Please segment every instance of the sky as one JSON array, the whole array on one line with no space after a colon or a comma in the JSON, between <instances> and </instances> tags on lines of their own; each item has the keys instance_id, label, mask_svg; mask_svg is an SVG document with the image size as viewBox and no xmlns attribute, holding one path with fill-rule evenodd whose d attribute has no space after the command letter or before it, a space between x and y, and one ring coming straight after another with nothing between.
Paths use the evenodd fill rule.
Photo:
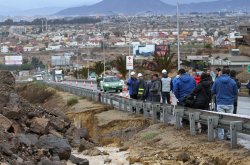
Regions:
<instances>
[{"instance_id":1,"label":"sky","mask_svg":"<svg viewBox=\"0 0 250 165\"><path fill-rule=\"evenodd\" d=\"M70 7L84 5L88 5L96 3L102 0L8 0L6 4L6 0L0 0L0 6L4 7L5 8L7 7L12 9L21 10L34 9L38 8L51 7L66 7L64 8ZM199 2L206 1L213 1L211 0L179 0L180 3ZM173 4L177 1L175 0L165 0L166 2L170 4Z\"/></svg>"}]
</instances>

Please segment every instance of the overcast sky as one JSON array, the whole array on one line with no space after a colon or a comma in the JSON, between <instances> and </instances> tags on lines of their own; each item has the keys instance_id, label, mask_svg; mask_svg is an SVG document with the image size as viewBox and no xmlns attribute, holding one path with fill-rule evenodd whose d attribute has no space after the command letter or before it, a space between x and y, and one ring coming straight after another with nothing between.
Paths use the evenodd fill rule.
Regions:
<instances>
[{"instance_id":1,"label":"overcast sky","mask_svg":"<svg viewBox=\"0 0 250 165\"><path fill-rule=\"evenodd\" d=\"M0 0L0 3L2 7L9 7L13 9L22 10L38 8L49 7L69 7L83 5L89 5L100 1L102 0ZM204 1L213 1L211 0L179 0L180 3L199 2ZM176 0L164 0L170 3L168 4L172 4L176 2Z\"/></svg>"}]
</instances>

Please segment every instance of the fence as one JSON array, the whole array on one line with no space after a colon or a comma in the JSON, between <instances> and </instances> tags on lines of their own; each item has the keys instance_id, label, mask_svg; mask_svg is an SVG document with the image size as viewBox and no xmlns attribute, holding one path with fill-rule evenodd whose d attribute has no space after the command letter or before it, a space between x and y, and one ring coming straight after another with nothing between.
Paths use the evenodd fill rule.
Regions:
<instances>
[{"instance_id":1,"label":"fence","mask_svg":"<svg viewBox=\"0 0 250 165\"><path fill-rule=\"evenodd\" d=\"M208 127L208 141L212 141L216 138L214 136L216 128L223 128L231 131L231 148L237 148L237 133L250 134L250 117L241 115L228 114L209 111L179 107L177 106L174 110L173 114L173 107L165 104L146 102L125 98L115 94L105 93L98 91L75 87L69 85L57 83L48 83L48 85L55 88L59 88L66 92L74 94L78 96L84 96L94 101L98 102L115 107L119 110L132 113L141 114L143 110L143 115L145 119L151 118L153 123L162 122L167 125L169 123L170 119L174 117L175 121L175 128L179 130L182 126L182 120L184 119L189 120L190 130L190 134L194 137L196 134L196 124L200 123Z\"/></svg>"}]
</instances>

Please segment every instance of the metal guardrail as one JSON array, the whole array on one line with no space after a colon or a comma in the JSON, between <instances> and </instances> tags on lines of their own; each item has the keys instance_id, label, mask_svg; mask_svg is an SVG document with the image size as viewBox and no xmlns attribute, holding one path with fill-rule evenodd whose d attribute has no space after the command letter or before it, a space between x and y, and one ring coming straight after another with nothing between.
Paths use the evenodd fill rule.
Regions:
<instances>
[{"instance_id":1,"label":"metal guardrail","mask_svg":"<svg viewBox=\"0 0 250 165\"><path fill-rule=\"evenodd\" d=\"M175 117L175 128L179 130L182 126L182 120L184 119L189 120L190 126L190 133L192 136L196 135L196 123L200 123L206 125L208 128L208 141L212 141L215 139L214 132L216 128L223 128L231 131L231 148L237 148L237 133L250 134L250 118L249 116L229 114L222 113L202 110L180 107L176 107L173 113L173 107L165 104L164 105L157 103L140 101L122 97L122 96L102 92L93 90L76 87L65 84L46 83L50 86L54 88L59 88L66 92L74 94L78 96L83 96L97 102L115 107L122 111L127 112L139 114L143 111L143 115L145 119L151 118L153 123L162 122L167 125L170 121L170 117Z\"/></svg>"},{"instance_id":2,"label":"metal guardrail","mask_svg":"<svg viewBox=\"0 0 250 165\"><path fill-rule=\"evenodd\" d=\"M75 80L66 80L64 81L73 82L80 82L91 83L91 81L94 85L95 84L98 82L95 80L91 80L81 79L77 79Z\"/></svg>"}]
</instances>

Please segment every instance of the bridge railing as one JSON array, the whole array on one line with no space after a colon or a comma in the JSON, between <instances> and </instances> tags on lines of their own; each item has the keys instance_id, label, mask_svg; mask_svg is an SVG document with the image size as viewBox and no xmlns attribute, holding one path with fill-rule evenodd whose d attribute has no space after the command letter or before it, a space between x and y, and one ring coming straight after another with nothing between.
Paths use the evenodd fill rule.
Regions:
<instances>
[{"instance_id":1,"label":"bridge railing","mask_svg":"<svg viewBox=\"0 0 250 165\"><path fill-rule=\"evenodd\" d=\"M218 128L223 128L231 132L231 148L237 148L237 133L250 134L250 116L221 113L210 111L195 109L180 107L178 106L174 108L170 105L163 104L151 102L145 102L124 97L110 93L106 93L94 90L86 89L78 87L71 86L66 84L54 83L49 83L46 85L74 94L74 95L86 97L93 101L99 102L103 104L112 106L116 108L121 111L138 114L143 114L144 119L151 119L154 124L162 121L165 125L169 124L170 120L174 119L174 124L176 129L180 129L182 126L182 120L186 120L189 121L190 129L190 133L192 136L196 135L196 123L200 123L207 126L208 130L208 141L212 141L215 140L214 131Z\"/></svg>"}]
</instances>

